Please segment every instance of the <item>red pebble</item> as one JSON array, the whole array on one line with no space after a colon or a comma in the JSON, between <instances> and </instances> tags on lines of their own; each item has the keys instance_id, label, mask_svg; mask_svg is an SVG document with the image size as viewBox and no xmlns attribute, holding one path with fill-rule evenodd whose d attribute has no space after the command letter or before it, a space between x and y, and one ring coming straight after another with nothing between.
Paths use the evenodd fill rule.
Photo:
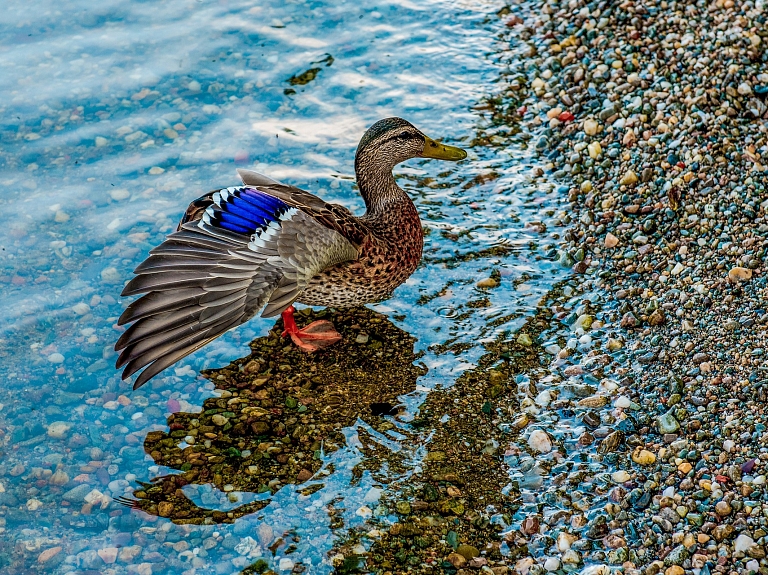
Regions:
<instances>
[{"instance_id":1,"label":"red pebble","mask_svg":"<svg viewBox=\"0 0 768 575\"><path fill-rule=\"evenodd\" d=\"M721 475L716 475L715 478L716 481L720 483L727 483L729 480L729 478L725 476Z\"/></svg>"},{"instance_id":2,"label":"red pebble","mask_svg":"<svg viewBox=\"0 0 768 575\"><path fill-rule=\"evenodd\" d=\"M572 121L576 118L575 117L572 113L568 111L564 111L558 116L558 120L562 122L568 122Z\"/></svg>"},{"instance_id":3,"label":"red pebble","mask_svg":"<svg viewBox=\"0 0 768 575\"><path fill-rule=\"evenodd\" d=\"M686 167L684 162L681 161L677 163L676 166L682 169L684 169Z\"/></svg>"},{"instance_id":4,"label":"red pebble","mask_svg":"<svg viewBox=\"0 0 768 575\"><path fill-rule=\"evenodd\" d=\"M527 112L527 106L522 106L518 108L517 113L522 116L523 115Z\"/></svg>"}]
</instances>

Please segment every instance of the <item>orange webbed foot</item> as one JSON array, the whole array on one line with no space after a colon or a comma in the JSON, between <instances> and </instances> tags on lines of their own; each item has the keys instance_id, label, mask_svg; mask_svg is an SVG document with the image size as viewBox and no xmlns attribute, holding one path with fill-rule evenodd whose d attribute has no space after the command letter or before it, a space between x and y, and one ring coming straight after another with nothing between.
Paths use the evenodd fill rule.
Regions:
<instances>
[{"instance_id":1,"label":"orange webbed foot","mask_svg":"<svg viewBox=\"0 0 768 575\"><path fill-rule=\"evenodd\" d=\"M320 320L313 322L305 327L300 329L297 327L293 316L295 310L292 306L284 311L282 315L285 327L282 336L290 336L294 344L303 351L309 353L328 347L341 340L341 336L335 329L332 323L326 320Z\"/></svg>"}]
</instances>

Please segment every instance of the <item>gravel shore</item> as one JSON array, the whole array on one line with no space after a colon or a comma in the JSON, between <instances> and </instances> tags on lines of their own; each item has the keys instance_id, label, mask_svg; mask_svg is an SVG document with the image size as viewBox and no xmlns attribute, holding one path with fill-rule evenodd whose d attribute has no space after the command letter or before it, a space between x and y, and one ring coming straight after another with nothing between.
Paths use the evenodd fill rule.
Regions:
<instances>
[{"instance_id":1,"label":"gravel shore","mask_svg":"<svg viewBox=\"0 0 768 575\"><path fill-rule=\"evenodd\" d=\"M768 509L766 427L766 329L764 261L768 237L765 157L768 153L768 84L766 8L764 2L586 2L548 1L535 16L514 9L507 18L512 34L530 39L527 81L512 82L511 90L530 91L527 108L519 109L551 176L570 187L567 207L557 216L564 227L560 258L581 277L580 291L596 294L600 305L568 319L586 335L598 325L603 337L602 351L621 364L613 370L621 394L609 407L612 418L634 422L611 449L616 469L601 529L587 533L583 561L608 564L649 574L767 573ZM557 352L565 375L586 371L566 348ZM542 527L540 540L551 535Z\"/></svg>"}]
</instances>

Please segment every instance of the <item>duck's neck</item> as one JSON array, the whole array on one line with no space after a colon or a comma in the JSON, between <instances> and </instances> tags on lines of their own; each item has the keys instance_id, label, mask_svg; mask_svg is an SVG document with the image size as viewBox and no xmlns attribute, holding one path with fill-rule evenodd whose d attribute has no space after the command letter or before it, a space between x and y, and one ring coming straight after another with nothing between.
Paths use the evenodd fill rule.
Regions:
<instances>
[{"instance_id":1,"label":"duck's neck","mask_svg":"<svg viewBox=\"0 0 768 575\"><path fill-rule=\"evenodd\" d=\"M411 198L397 185L392 172L393 166L386 164L378 164L374 162L367 162L365 156L357 156L355 163L355 168L358 187L366 206L366 217L385 216L395 206L401 204L412 204Z\"/></svg>"},{"instance_id":2,"label":"duck's neck","mask_svg":"<svg viewBox=\"0 0 768 575\"><path fill-rule=\"evenodd\" d=\"M423 248L423 230L417 209L410 197L396 184L392 171L393 166L382 166L376 169L375 164L362 166L358 157L355 161L358 186L367 208L366 214L361 218L381 241L388 241L390 246L390 255L398 261L399 271L408 276L414 271L420 260Z\"/></svg>"}]
</instances>

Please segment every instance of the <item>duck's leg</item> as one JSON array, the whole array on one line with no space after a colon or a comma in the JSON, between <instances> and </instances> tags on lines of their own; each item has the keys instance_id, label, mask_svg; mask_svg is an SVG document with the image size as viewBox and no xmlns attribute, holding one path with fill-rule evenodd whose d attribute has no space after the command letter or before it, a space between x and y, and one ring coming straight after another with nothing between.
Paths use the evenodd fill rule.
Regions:
<instances>
[{"instance_id":1,"label":"duck's leg","mask_svg":"<svg viewBox=\"0 0 768 575\"><path fill-rule=\"evenodd\" d=\"M319 320L312 323L301 329L297 327L294 317L295 308L292 305L282 312L282 317L285 329L282 334L283 337L290 336L295 345L304 352L313 352L331 345L341 340L341 336L335 329L332 323L326 320Z\"/></svg>"}]
</instances>

